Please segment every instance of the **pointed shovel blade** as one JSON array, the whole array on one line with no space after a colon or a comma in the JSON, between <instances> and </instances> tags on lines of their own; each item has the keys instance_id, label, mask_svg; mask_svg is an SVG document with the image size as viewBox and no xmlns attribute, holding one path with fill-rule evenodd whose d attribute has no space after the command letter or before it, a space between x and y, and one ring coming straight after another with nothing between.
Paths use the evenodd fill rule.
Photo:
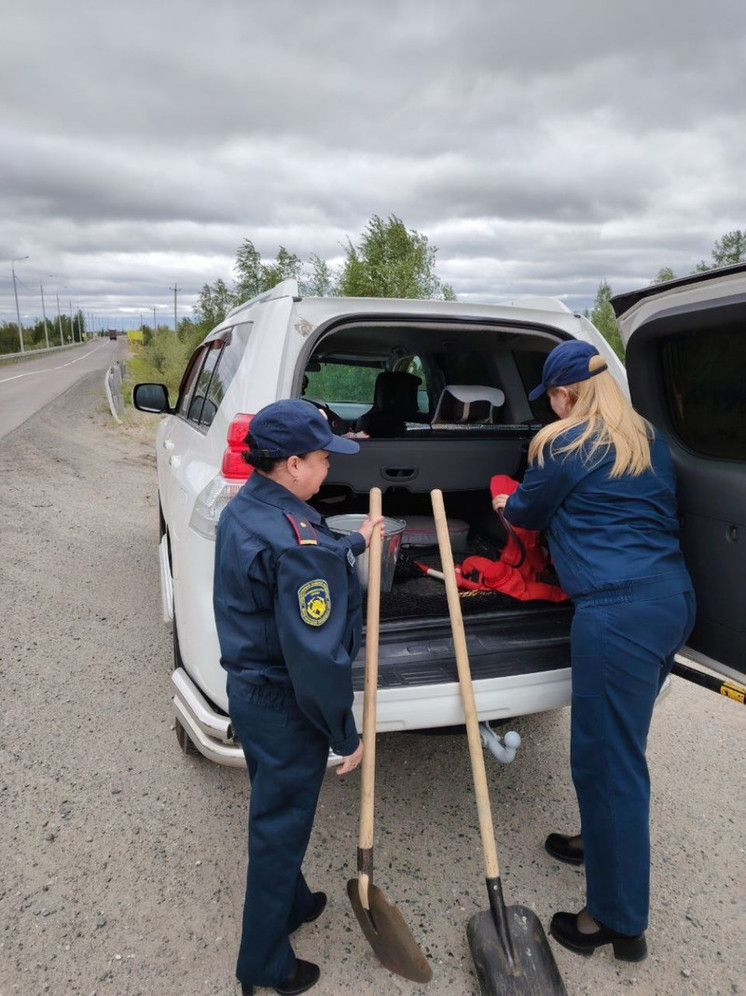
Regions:
<instances>
[{"instance_id":1,"label":"pointed shovel blade","mask_svg":"<svg viewBox=\"0 0 746 996\"><path fill-rule=\"evenodd\" d=\"M399 910L387 901L381 890L373 884L368 885L369 910L365 909L360 899L358 878L347 882L347 891L353 908L364 935L384 967L402 977L418 983L425 983L431 981L432 973L430 966L410 932Z\"/></svg>"}]
</instances>

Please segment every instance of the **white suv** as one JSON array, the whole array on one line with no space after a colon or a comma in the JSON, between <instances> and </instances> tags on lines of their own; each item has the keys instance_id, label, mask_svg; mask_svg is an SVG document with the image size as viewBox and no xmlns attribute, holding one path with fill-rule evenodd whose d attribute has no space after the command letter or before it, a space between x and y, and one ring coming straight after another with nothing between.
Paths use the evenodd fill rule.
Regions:
<instances>
[{"instance_id":1,"label":"white suv","mask_svg":"<svg viewBox=\"0 0 746 996\"><path fill-rule=\"evenodd\" d=\"M460 540L455 560L476 552L496 559L504 535L490 504L489 478L500 473L521 479L530 438L552 415L545 397L530 403L526 394L540 380L544 356L560 341L571 337L593 342L626 392L625 369L594 326L553 299L530 299L505 307L416 300L301 298L295 281L286 281L234 310L205 340L189 361L173 408L164 385L138 384L132 394L136 408L166 414L157 432L161 574L164 620L173 622L175 727L183 750L196 748L215 762L239 766L245 763L227 715L226 676L222 669L212 607L214 536L219 514L249 474L240 452L252 414L275 399L306 396L325 406L337 432L364 431L359 455L345 460L332 457L329 476L313 502L326 516L366 511L370 487L382 487L384 514L427 527L431 488L443 490L448 515ZM734 599L723 590L725 577L743 592L745 482L746 417L724 438L689 423L689 410L701 412L702 401L688 400L706 366L714 381L710 392L721 392L732 368L705 364L698 316L708 313L704 302L714 296L716 317L737 297L738 333L726 326L722 340L740 351L740 380L732 387L743 408L743 333L745 266L624 295L622 324L631 336L628 367L640 376L638 408L669 434L683 481L684 543L702 607L693 643L710 659L744 662L743 626L736 646L724 620ZM500 720L564 706L570 697L569 632L572 609L570 603L519 602L496 592L462 599L479 720ZM451 726L464 723L443 583L401 571L381 600L378 730L384 732ZM696 486L714 466L728 493L702 495ZM356 719L361 722L363 653L353 664ZM727 549L721 549L719 526L728 534ZM716 553L730 556L721 573ZM417 560L438 552L417 548Z\"/></svg>"}]
</instances>

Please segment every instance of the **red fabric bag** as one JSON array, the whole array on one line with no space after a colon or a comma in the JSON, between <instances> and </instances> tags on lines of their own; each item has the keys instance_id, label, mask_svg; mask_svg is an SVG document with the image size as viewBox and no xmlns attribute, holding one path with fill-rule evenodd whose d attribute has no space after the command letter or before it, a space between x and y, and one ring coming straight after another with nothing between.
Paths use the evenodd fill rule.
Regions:
<instances>
[{"instance_id":1,"label":"red fabric bag","mask_svg":"<svg viewBox=\"0 0 746 996\"><path fill-rule=\"evenodd\" d=\"M487 558L476 556L466 558L460 565L455 565L458 587L463 590L499 591L521 600L544 600L556 602L567 600L568 596L559 585L540 579L549 569L549 556L541 544L539 532L513 526L502 519L508 533L508 539L498 561L492 561ZM519 487L518 482L505 475L494 475L490 482L490 490L493 497L499 494L511 494Z\"/></svg>"}]
</instances>

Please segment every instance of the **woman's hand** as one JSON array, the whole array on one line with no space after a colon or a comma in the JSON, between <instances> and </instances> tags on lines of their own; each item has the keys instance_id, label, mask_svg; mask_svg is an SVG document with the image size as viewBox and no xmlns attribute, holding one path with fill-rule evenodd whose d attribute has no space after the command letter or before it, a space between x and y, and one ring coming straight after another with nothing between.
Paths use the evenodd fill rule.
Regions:
<instances>
[{"instance_id":1,"label":"woman's hand","mask_svg":"<svg viewBox=\"0 0 746 996\"><path fill-rule=\"evenodd\" d=\"M496 513L500 510L505 508L509 495L505 494L497 494L492 500L492 505L493 509Z\"/></svg>"},{"instance_id":2,"label":"woman's hand","mask_svg":"<svg viewBox=\"0 0 746 996\"><path fill-rule=\"evenodd\" d=\"M369 546L372 533L376 525L382 524L384 520L384 516L380 516L374 517L368 516L359 530L365 541L366 548Z\"/></svg>"},{"instance_id":3,"label":"woman's hand","mask_svg":"<svg viewBox=\"0 0 746 996\"><path fill-rule=\"evenodd\" d=\"M344 757L342 762L336 769L336 775L344 775L352 771L360 765L362 758L364 749L362 739L353 754Z\"/></svg>"}]
</instances>

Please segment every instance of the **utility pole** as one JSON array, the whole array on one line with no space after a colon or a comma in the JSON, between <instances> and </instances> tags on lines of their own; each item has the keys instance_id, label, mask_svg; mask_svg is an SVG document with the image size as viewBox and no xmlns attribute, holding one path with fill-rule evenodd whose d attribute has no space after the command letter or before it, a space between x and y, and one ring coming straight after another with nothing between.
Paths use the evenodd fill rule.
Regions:
<instances>
[{"instance_id":1,"label":"utility pole","mask_svg":"<svg viewBox=\"0 0 746 996\"><path fill-rule=\"evenodd\" d=\"M153 310L153 331L155 332L157 328L156 321L156 308L154 305Z\"/></svg>"},{"instance_id":2,"label":"utility pole","mask_svg":"<svg viewBox=\"0 0 746 996\"><path fill-rule=\"evenodd\" d=\"M20 316L16 282L16 277L14 269L14 262L29 259L28 255L23 257L18 257L11 260L11 264L15 302L17 317L17 323L20 347L20 352L24 353L23 333L23 329Z\"/></svg>"},{"instance_id":3,"label":"utility pole","mask_svg":"<svg viewBox=\"0 0 746 996\"><path fill-rule=\"evenodd\" d=\"M59 293L56 291L57 311L58 330L60 338L60 345L63 346L64 344L64 338L62 326L61 321L61 316L59 298Z\"/></svg>"},{"instance_id":4,"label":"utility pole","mask_svg":"<svg viewBox=\"0 0 746 996\"><path fill-rule=\"evenodd\" d=\"M177 333L177 293L179 289L176 283L175 283L172 289L174 293L174 332Z\"/></svg>"},{"instance_id":5,"label":"utility pole","mask_svg":"<svg viewBox=\"0 0 746 996\"><path fill-rule=\"evenodd\" d=\"M74 343L75 341L73 314L71 301L69 299L69 305L70 321L72 342Z\"/></svg>"},{"instance_id":6,"label":"utility pole","mask_svg":"<svg viewBox=\"0 0 746 996\"><path fill-rule=\"evenodd\" d=\"M40 288L42 305L45 334L46 349L49 350L49 340L47 319L46 315L43 288L41 281L40 282Z\"/></svg>"}]
</instances>

